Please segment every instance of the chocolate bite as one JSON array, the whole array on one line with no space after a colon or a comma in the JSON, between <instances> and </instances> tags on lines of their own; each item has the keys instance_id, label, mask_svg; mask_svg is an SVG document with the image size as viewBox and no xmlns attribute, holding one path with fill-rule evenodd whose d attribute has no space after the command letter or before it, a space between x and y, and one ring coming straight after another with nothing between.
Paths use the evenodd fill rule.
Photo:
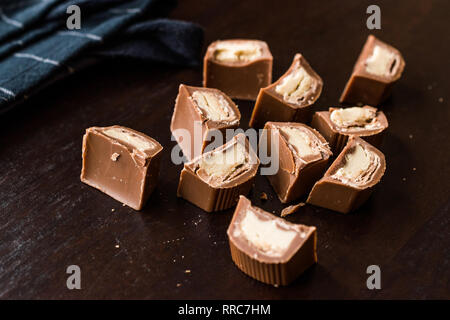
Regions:
<instances>
[{"instance_id":1,"label":"chocolate bite","mask_svg":"<svg viewBox=\"0 0 450 320\"><path fill-rule=\"evenodd\" d=\"M371 144L376 147L380 147L385 133L388 126L388 120L383 112L369 106L362 107L336 108L329 108L329 111L321 111L314 114L312 121L311 126L319 131L329 143L333 153L339 153L347 143L349 136L354 135L362 138Z\"/></svg>"},{"instance_id":2,"label":"chocolate bite","mask_svg":"<svg viewBox=\"0 0 450 320\"><path fill-rule=\"evenodd\" d=\"M385 171L386 165L384 155L377 149L363 140L355 136L351 136L347 144L340 154L327 171L322 179L317 182L310 193L306 203L308 203L333 210L343 213L347 213L356 209L362 205L368 198L372 192L375 185L379 183Z\"/></svg>"},{"instance_id":3,"label":"chocolate bite","mask_svg":"<svg viewBox=\"0 0 450 320\"><path fill-rule=\"evenodd\" d=\"M247 100L255 100L258 94L260 88L267 86L272 82L272 65L273 57L266 42L257 40L232 39L226 40L216 41L209 45L204 58L203 82L203 86L220 89L232 98Z\"/></svg>"},{"instance_id":4,"label":"chocolate bite","mask_svg":"<svg viewBox=\"0 0 450 320\"><path fill-rule=\"evenodd\" d=\"M288 285L313 264L317 263L316 245L317 239L316 228L298 224L294 224L273 215L259 208L252 206L250 201L246 197L241 196L229 227L227 231L232 258L237 267L252 278L268 284L277 285Z\"/></svg>"},{"instance_id":5,"label":"chocolate bite","mask_svg":"<svg viewBox=\"0 0 450 320\"><path fill-rule=\"evenodd\" d=\"M314 183L321 177L326 169L329 158L332 154L326 140L315 130L303 124L290 122L267 122L264 128L268 139L261 139L260 143L267 143L267 149L269 154L273 157L278 157L279 165L279 169L276 174L267 176L282 203L290 202L309 192ZM272 146L272 139L276 139L278 143L278 152L271 150Z\"/></svg>"},{"instance_id":6,"label":"chocolate bite","mask_svg":"<svg viewBox=\"0 0 450 320\"><path fill-rule=\"evenodd\" d=\"M224 137L226 129L238 127L241 115L238 108L229 97L219 90L215 89L188 86L181 84L179 87L179 92L177 97L170 127L171 131L181 148L186 158L190 160L200 155L208 145L214 141L213 134L215 130L220 130Z\"/></svg>"},{"instance_id":7,"label":"chocolate bite","mask_svg":"<svg viewBox=\"0 0 450 320\"><path fill-rule=\"evenodd\" d=\"M245 195L249 193L259 166L259 160L249 143L244 134L239 134L227 143L209 152L207 152L185 164L180 176L180 180L177 195L189 201L199 207L208 212L218 211L227 209L233 206L237 203L239 195Z\"/></svg>"},{"instance_id":8,"label":"chocolate bite","mask_svg":"<svg viewBox=\"0 0 450 320\"><path fill-rule=\"evenodd\" d=\"M405 66L404 60L400 52L393 47L381 41L372 35L369 36L355 65L351 76L340 98L340 102L353 103L361 103L376 106L385 100L390 95L392 86L401 76Z\"/></svg>"},{"instance_id":9,"label":"chocolate bite","mask_svg":"<svg viewBox=\"0 0 450 320\"><path fill-rule=\"evenodd\" d=\"M305 122L309 121L311 113L311 107L321 94L323 82L319 76L311 67L304 57L300 54L296 54L292 64L286 73L274 83L260 90L250 121L249 126L256 128L262 128L267 121L290 122Z\"/></svg>"},{"instance_id":10,"label":"chocolate bite","mask_svg":"<svg viewBox=\"0 0 450 320\"><path fill-rule=\"evenodd\" d=\"M92 127L87 129L83 139L81 181L100 190L115 199L137 210L141 209L156 186L159 174L159 170L162 147L157 141L140 132L121 126L113 126L109 127Z\"/></svg>"}]
</instances>

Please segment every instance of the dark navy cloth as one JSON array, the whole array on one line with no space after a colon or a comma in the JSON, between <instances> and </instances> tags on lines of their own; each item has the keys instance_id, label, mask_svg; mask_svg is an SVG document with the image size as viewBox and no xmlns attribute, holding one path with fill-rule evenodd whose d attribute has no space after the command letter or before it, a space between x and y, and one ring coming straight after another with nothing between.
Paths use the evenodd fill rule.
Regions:
<instances>
[{"instance_id":1,"label":"dark navy cloth","mask_svg":"<svg viewBox=\"0 0 450 320\"><path fill-rule=\"evenodd\" d=\"M167 14L177 5L175 0L81 0L70 1L60 0L0 0L0 114L7 110L13 105L44 86L73 72L82 66L88 64L81 61L96 61L104 57L123 57L158 63L163 63L182 66L195 66L199 64L203 38L203 31L199 26L192 23L167 19ZM81 30L68 30L65 23L70 15L65 12L70 5L78 5L81 10Z\"/></svg>"}]
</instances>

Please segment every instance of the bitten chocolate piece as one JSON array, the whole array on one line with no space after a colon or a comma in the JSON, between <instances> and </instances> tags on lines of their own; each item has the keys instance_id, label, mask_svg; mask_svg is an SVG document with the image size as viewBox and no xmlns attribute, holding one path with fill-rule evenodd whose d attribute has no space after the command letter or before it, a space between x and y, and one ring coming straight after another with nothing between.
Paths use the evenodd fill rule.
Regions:
<instances>
[{"instance_id":1,"label":"bitten chocolate piece","mask_svg":"<svg viewBox=\"0 0 450 320\"><path fill-rule=\"evenodd\" d=\"M250 190L259 165L259 160L249 143L244 134L238 134L227 143L209 152L207 152L185 164L180 176L180 180L177 195L187 200L199 207L208 212L218 211L227 209L233 206L237 203L239 195L246 195Z\"/></svg>"},{"instance_id":2,"label":"bitten chocolate piece","mask_svg":"<svg viewBox=\"0 0 450 320\"><path fill-rule=\"evenodd\" d=\"M261 139L260 143L267 143L268 154L275 156L278 155L279 165L279 169L276 174L267 176L282 203L290 202L309 192L314 183L321 178L325 171L328 163L329 158L332 154L325 139L315 130L303 124L290 122L267 122L265 127L268 139ZM272 139L278 140L278 152L272 152Z\"/></svg>"},{"instance_id":3,"label":"bitten chocolate piece","mask_svg":"<svg viewBox=\"0 0 450 320\"><path fill-rule=\"evenodd\" d=\"M393 47L381 41L372 35L369 36L355 65L351 76L340 98L340 102L353 103L361 103L376 106L385 100L390 94L392 86L401 76L405 66L404 60L400 52Z\"/></svg>"},{"instance_id":4,"label":"bitten chocolate piece","mask_svg":"<svg viewBox=\"0 0 450 320\"><path fill-rule=\"evenodd\" d=\"M365 141L357 137L351 136L347 144L340 154L327 171L322 179L315 184L307 200L308 203L333 210L343 213L347 213L356 209L362 205L368 198L372 192L374 187L381 179L385 171L386 165L384 155L377 149Z\"/></svg>"},{"instance_id":5,"label":"bitten chocolate piece","mask_svg":"<svg viewBox=\"0 0 450 320\"><path fill-rule=\"evenodd\" d=\"M92 127L87 129L83 139L81 181L100 190L115 199L137 210L142 208L157 184L162 147L157 141L140 132L121 126L113 126L109 127Z\"/></svg>"},{"instance_id":6,"label":"bitten chocolate piece","mask_svg":"<svg viewBox=\"0 0 450 320\"><path fill-rule=\"evenodd\" d=\"M329 111L321 111L314 114L312 121L311 126L319 131L329 143L333 153L338 154L344 147L347 143L349 136L354 135L362 138L371 144L376 147L380 147L385 133L388 126L388 120L383 112L369 106L362 107L336 108L329 108Z\"/></svg>"},{"instance_id":7,"label":"bitten chocolate piece","mask_svg":"<svg viewBox=\"0 0 450 320\"><path fill-rule=\"evenodd\" d=\"M313 264L317 263L316 245L317 239L316 228L288 222L252 205L246 197L241 196L230 225L227 231L232 258L237 267L249 276L262 282L274 285L288 285Z\"/></svg>"},{"instance_id":8,"label":"bitten chocolate piece","mask_svg":"<svg viewBox=\"0 0 450 320\"><path fill-rule=\"evenodd\" d=\"M287 122L291 121L296 122L305 122L309 121L311 113L311 107L321 94L323 82L319 76L311 67L304 57L300 54L296 54L292 64L288 70L284 75L271 85L260 90L251 118L249 125L255 128L262 128L267 121L272 121Z\"/></svg>"},{"instance_id":9,"label":"bitten chocolate piece","mask_svg":"<svg viewBox=\"0 0 450 320\"><path fill-rule=\"evenodd\" d=\"M213 131L217 130L221 131L224 137L226 129L238 127L241 115L238 108L229 97L219 90L215 89L188 86L181 84L179 87L179 92L175 102L175 106L171 122L170 129L181 148L186 158L190 160L200 155L208 145L214 141Z\"/></svg>"},{"instance_id":10,"label":"bitten chocolate piece","mask_svg":"<svg viewBox=\"0 0 450 320\"><path fill-rule=\"evenodd\" d=\"M267 86L272 82L272 65L273 57L266 42L257 40L232 39L228 40L216 41L209 45L204 58L203 82L203 86L220 89L232 98L247 100L255 100L258 94L260 88Z\"/></svg>"}]
</instances>

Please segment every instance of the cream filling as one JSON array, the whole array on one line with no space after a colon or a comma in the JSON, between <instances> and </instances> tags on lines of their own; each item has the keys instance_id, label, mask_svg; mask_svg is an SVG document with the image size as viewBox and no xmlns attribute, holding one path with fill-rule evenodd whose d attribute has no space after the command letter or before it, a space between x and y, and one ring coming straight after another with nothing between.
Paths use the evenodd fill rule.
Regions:
<instances>
[{"instance_id":1,"label":"cream filling","mask_svg":"<svg viewBox=\"0 0 450 320\"><path fill-rule=\"evenodd\" d=\"M287 139L288 144L293 147L296 154L300 157L305 157L311 155L316 155L321 153L318 147L318 143L317 138L313 141L310 136L305 131L298 128L292 127L280 127L280 131L284 134Z\"/></svg>"},{"instance_id":2,"label":"cream filling","mask_svg":"<svg viewBox=\"0 0 450 320\"><path fill-rule=\"evenodd\" d=\"M394 73L394 68L398 62L398 58L396 54L390 50L380 46L376 45L373 50L372 55L367 58L365 62L367 72L379 76L388 76Z\"/></svg>"},{"instance_id":3,"label":"cream filling","mask_svg":"<svg viewBox=\"0 0 450 320\"><path fill-rule=\"evenodd\" d=\"M349 108L344 108L333 110L330 115L330 120L343 131L350 130L371 130L376 129L382 127L377 118L375 110L361 107L351 107Z\"/></svg>"},{"instance_id":4,"label":"cream filling","mask_svg":"<svg viewBox=\"0 0 450 320\"><path fill-rule=\"evenodd\" d=\"M314 79L308 74L304 68L299 67L284 78L279 85L276 86L275 90L278 94L282 95L284 100L290 103L298 104L304 101L306 93L310 91L314 87L315 83Z\"/></svg>"},{"instance_id":5,"label":"cream filling","mask_svg":"<svg viewBox=\"0 0 450 320\"><path fill-rule=\"evenodd\" d=\"M262 56L262 48L256 43L252 41L244 42L231 42L223 41L225 42L220 42L216 45L214 53L214 58L219 61L226 62L245 62L254 60L261 56Z\"/></svg>"},{"instance_id":6,"label":"cream filling","mask_svg":"<svg viewBox=\"0 0 450 320\"><path fill-rule=\"evenodd\" d=\"M222 178L222 180L226 180L229 177L238 169L248 162L245 148L242 144L236 143L224 150L218 150L204 156L200 159L199 165L199 169L203 169L205 173L209 176L216 178Z\"/></svg>"},{"instance_id":7,"label":"cream filling","mask_svg":"<svg viewBox=\"0 0 450 320\"><path fill-rule=\"evenodd\" d=\"M284 254L298 233L289 229L288 225L277 219L265 220L259 219L253 211L247 210L244 217L241 221L239 226L243 236L256 248L268 255L275 256L280 256ZM281 226L285 227L282 230Z\"/></svg>"},{"instance_id":8,"label":"cream filling","mask_svg":"<svg viewBox=\"0 0 450 320\"><path fill-rule=\"evenodd\" d=\"M129 131L121 128L111 128L101 131L109 137L113 138L130 145L139 150L144 152L154 148L155 144L147 139L135 134L135 133Z\"/></svg>"},{"instance_id":9,"label":"cream filling","mask_svg":"<svg viewBox=\"0 0 450 320\"><path fill-rule=\"evenodd\" d=\"M350 185L354 185L358 186L366 184L372 180L375 173L380 165L380 158L375 153L370 151L366 149L361 145L357 144L352 152L345 155L345 164L334 173L331 177L344 183Z\"/></svg>"},{"instance_id":10,"label":"cream filling","mask_svg":"<svg viewBox=\"0 0 450 320\"><path fill-rule=\"evenodd\" d=\"M196 104L200 109L203 115L208 119L214 121L228 121L233 120L234 116L234 112L232 112L228 102L222 95L217 94L210 92L197 90L199 91L193 91L192 98Z\"/></svg>"}]
</instances>

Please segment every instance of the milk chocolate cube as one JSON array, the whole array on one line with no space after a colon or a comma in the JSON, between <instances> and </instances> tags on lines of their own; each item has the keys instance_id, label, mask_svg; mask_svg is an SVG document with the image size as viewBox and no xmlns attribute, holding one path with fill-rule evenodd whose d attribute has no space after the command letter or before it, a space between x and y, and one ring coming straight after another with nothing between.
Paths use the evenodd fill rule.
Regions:
<instances>
[{"instance_id":1,"label":"milk chocolate cube","mask_svg":"<svg viewBox=\"0 0 450 320\"><path fill-rule=\"evenodd\" d=\"M220 89L232 98L247 100L255 100L258 94L259 89L269 85L272 80L272 65L273 57L266 42L257 40L232 39L226 40L216 41L210 44L204 57L203 86Z\"/></svg>"},{"instance_id":2,"label":"milk chocolate cube","mask_svg":"<svg viewBox=\"0 0 450 320\"><path fill-rule=\"evenodd\" d=\"M214 141L213 132L219 130L224 137L226 129L237 128L241 117L239 110L232 100L220 90L200 87L194 87L181 84L179 87L179 92L177 97L170 127L171 131L181 148L187 159L190 160L200 155L208 145Z\"/></svg>"},{"instance_id":3,"label":"milk chocolate cube","mask_svg":"<svg viewBox=\"0 0 450 320\"><path fill-rule=\"evenodd\" d=\"M251 118L249 125L255 128L262 128L267 121L288 122L309 122L311 113L311 107L321 94L323 82L319 76L311 67L304 57L300 54L296 54L292 64L286 73L274 83L260 90Z\"/></svg>"},{"instance_id":4,"label":"milk chocolate cube","mask_svg":"<svg viewBox=\"0 0 450 320\"><path fill-rule=\"evenodd\" d=\"M307 203L337 211L343 213L347 213L356 209L362 205L368 198L372 192L375 185L379 183L385 171L386 165L384 155L379 150L360 138L351 135L347 144L340 154L327 171L322 179L315 184L307 200Z\"/></svg>"},{"instance_id":5,"label":"milk chocolate cube","mask_svg":"<svg viewBox=\"0 0 450 320\"><path fill-rule=\"evenodd\" d=\"M274 160L279 162L279 168L276 174L267 176L270 182L277 194L281 202L285 203L290 202L309 192L314 183L321 178L327 167L329 158L332 154L325 139L315 130L303 124L290 122L266 122L264 134L267 134L268 139L261 139L259 143L267 143L267 150L272 157L279 157ZM271 150L273 138L278 142L278 153Z\"/></svg>"},{"instance_id":6,"label":"milk chocolate cube","mask_svg":"<svg viewBox=\"0 0 450 320\"><path fill-rule=\"evenodd\" d=\"M329 143L332 149L333 153L338 154L347 143L349 136L354 135L362 138L374 146L378 148L381 144L388 125L388 121L384 113L371 106L366 106L362 107L336 108L329 108L329 111L321 111L314 114L312 121L311 126L319 131Z\"/></svg>"},{"instance_id":7,"label":"milk chocolate cube","mask_svg":"<svg viewBox=\"0 0 450 320\"><path fill-rule=\"evenodd\" d=\"M177 194L197 206L208 212L218 211L227 209L233 206L237 203L239 195L245 195L249 193L259 166L259 160L250 145L244 134L238 134L227 143L209 152L207 152L185 164L181 174Z\"/></svg>"},{"instance_id":8,"label":"milk chocolate cube","mask_svg":"<svg viewBox=\"0 0 450 320\"><path fill-rule=\"evenodd\" d=\"M316 228L298 224L294 224L273 215L257 207L252 206L250 201L246 197L241 196L230 225L227 231L232 259L238 268L251 277L265 283L275 285L288 285L307 269L317 262L316 246L317 238Z\"/></svg>"},{"instance_id":9,"label":"milk chocolate cube","mask_svg":"<svg viewBox=\"0 0 450 320\"><path fill-rule=\"evenodd\" d=\"M162 147L157 141L140 132L121 126L113 126L109 127L92 127L87 129L83 139L81 181L105 193L115 199L137 210L142 208L157 184Z\"/></svg>"},{"instance_id":10,"label":"milk chocolate cube","mask_svg":"<svg viewBox=\"0 0 450 320\"><path fill-rule=\"evenodd\" d=\"M393 84L400 78L405 66L404 60L400 52L393 47L381 41L372 35L369 36L355 65L351 76L340 98L340 102L353 103L361 103L376 106L385 100L390 95Z\"/></svg>"}]
</instances>

